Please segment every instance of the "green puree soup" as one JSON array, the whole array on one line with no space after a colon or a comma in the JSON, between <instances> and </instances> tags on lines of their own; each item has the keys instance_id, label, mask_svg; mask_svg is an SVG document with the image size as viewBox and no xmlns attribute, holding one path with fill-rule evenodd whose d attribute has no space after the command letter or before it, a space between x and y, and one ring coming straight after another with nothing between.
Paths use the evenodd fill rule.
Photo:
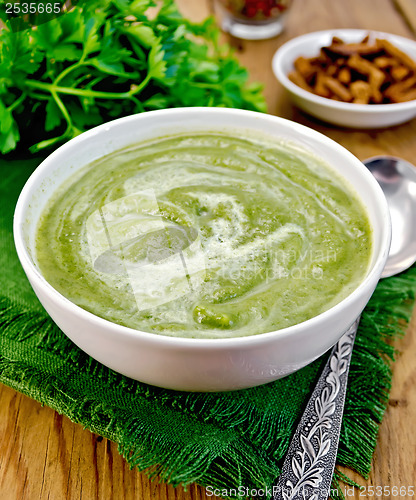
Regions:
<instances>
[{"instance_id":1,"label":"green puree soup","mask_svg":"<svg viewBox=\"0 0 416 500\"><path fill-rule=\"evenodd\" d=\"M353 291L366 275L372 253L372 234L367 214L352 188L323 161L300 147L286 142L230 132L177 135L133 146L101 158L78 171L52 196L39 222L36 240L36 256L43 275L60 293L79 306L103 318L132 328L163 335L200 338L221 338L253 335L280 329L308 320L335 305Z\"/></svg>"}]
</instances>

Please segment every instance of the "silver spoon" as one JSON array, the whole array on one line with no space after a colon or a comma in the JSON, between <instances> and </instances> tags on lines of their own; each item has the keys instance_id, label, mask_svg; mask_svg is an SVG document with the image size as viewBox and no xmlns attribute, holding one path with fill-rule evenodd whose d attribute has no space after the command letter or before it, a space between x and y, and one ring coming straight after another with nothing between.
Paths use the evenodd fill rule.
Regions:
<instances>
[{"instance_id":1,"label":"silver spoon","mask_svg":"<svg viewBox=\"0 0 416 500\"><path fill-rule=\"evenodd\" d=\"M398 158L386 156L380 156L367 159L364 163L379 183L388 201L392 223L392 241L387 262L382 274L383 278L395 275L411 266L416 259L416 168L408 162Z\"/></svg>"},{"instance_id":2,"label":"silver spoon","mask_svg":"<svg viewBox=\"0 0 416 500\"><path fill-rule=\"evenodd\" d=\"M357 318L353 325L348 329L334 347L307 405L290 444L277 485L273 486L273 500L328 500L336 460L350 363L356 333L360 318ZM407 269L416 261L416 167L401 159L385 156L369 158L364 163L378 181L388 201L392 222L392 242L387 261L381 278L389 277Z\"/></svg>"}]
</instances>

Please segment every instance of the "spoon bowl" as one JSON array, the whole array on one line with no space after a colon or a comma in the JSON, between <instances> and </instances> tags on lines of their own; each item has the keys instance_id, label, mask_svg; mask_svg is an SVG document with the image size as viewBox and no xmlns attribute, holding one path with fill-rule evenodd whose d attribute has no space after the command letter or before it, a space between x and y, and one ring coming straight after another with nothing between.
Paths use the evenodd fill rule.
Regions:
<instances>
[{"instance_id":1,"label":"spoon bowl","mask_svg":"<svg viewBox=\"0 0 416 500\"><path fill-rule=\"evenodd\" d=\"M416 167L402 159L391 156L377 156L368 159L363 162L379 183L387 199L392 223L392 239L388 259L381 276L383 278L389 277L407 269L416 261Z\"/></svg>"}]
</instances>

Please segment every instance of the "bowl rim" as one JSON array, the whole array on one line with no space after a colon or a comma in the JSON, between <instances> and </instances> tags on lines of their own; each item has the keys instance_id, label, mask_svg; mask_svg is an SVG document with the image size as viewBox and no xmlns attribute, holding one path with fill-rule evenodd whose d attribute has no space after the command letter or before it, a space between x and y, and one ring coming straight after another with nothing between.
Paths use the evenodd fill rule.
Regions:
<instances>
[{"instance_id":1,"label":"bowl rim","mask_svg":"<svg viewBox=\"0 0 416 500\"><path fill-rule=\"evenodd\" d=\"M304 99L325 107L344 111L362 113L374 113L372 114L407 111L416 107L416 99L400 103L372 104L359 104L337 101L314 94L298 86L289 79L282 67L283 63L286 59L288 51L294 47L304 45L308 42L328 35L341 37L350 34L362 37L368 34L389 39L393 44L396 39L402 44L406 44L413 47L416 54L416 41L402 36L376 30L364 29L329 29L327 30L315 31L295 37L284 43L275 53L272 59L272 68L276 77L286 90Z\"/></svg>"},{"instance_id":2,"label":"bowl rim","mask_svg":"<svg viewBox=\"0 0 416 500\"><path fill-rule=\"evenodd\" d=\"M30 281L34 280L46 294L54 298L70 313L93 324L120 336L143 341L155 345L161 345L166 348L201 349L209 348L214 350L251 348L254 344L259 346L275 338L285 338L302 334L306 326L320 323L328 317L334 316L357 297L379 275L379 280L389 251L391 239L391 223L388 205L382 189L375 179L358 158L337 142L311 128L290 120L269 114L232 108L188 107L157 110L119 118L93 128L70 140L51 153L32 173L22 189L15 208L13 224L14 242L19 259ZM164 335L135 329L102 318L80 307L58 292L43 276L33 263L26 246L23 231L23 225L25 218L25 208L29 206L32 190L61 156L67 155L77 146L102 133L108 132L111 128L130 122L134 123L146 120L148 116L159 116L161 120L167 115L188 113L197 115L202 112L220 116L224 113L233 115L237 118L251 117L271 122L279 122L283 127L299 132L303 136L325 144L329 147L338 151L357 166L373 187L373 192L381 211L381 219L388 222L383 231L385 234L380 243L380 250L364 279L349 295L329 309L303 322L281 329L254 335L222 338L194 338ZM236 128L251 128L238 125ZM352 323L357 318L350 318Z\"/></svg>"}]
</instances>

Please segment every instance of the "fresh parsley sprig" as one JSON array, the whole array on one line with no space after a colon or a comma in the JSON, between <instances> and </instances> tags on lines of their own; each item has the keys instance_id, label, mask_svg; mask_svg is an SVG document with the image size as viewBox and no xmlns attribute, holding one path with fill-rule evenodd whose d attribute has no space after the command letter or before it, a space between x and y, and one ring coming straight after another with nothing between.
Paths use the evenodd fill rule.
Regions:
<instances>
[{"instance_id":1,"label":"fresh parsley sprig","mask_svg":"<svg viewBox=\"0 0 416 500\"><path fill-rule=\"evenodd\" d=\"M80 0L72 11L47 23L16 33L4 28L0 33L0 152L5 153L28 146L32 152L56 146L94 126L114 118L154 109L187 106L223 106L265 111L265 105L260 85L247 83L248 75L227 48L218 44L218 30L211 18L200 24L191 23L180 15L173 0L164 0L161 6L150 0Z\"/></svg>"}]
</instances>

